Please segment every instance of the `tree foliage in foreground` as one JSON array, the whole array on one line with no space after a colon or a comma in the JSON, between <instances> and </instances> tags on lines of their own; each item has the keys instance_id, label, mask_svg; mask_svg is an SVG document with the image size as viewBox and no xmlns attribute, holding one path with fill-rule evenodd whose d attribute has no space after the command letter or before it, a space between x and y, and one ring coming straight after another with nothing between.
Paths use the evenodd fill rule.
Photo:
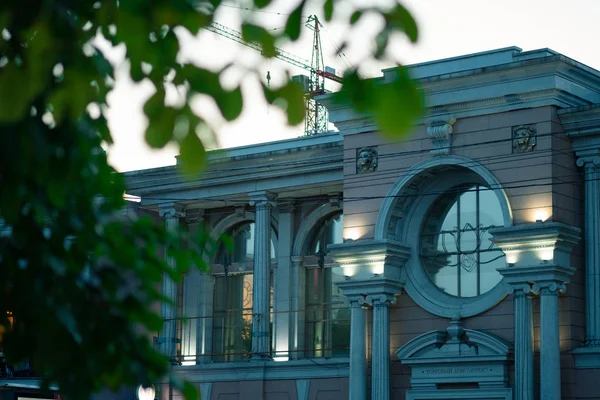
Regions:
<instances>
[{"instance_id":1,"label":"tree foliage in foreground","mask_svg":"<svg viewBox=\"0 0 600 400\"><path fill-rule=\"evenodd\" d=\"M204 147L196 132L207 124L190 110L189 101L198 92L213 97L225 120L235 120L241 113L243 102L240 88L224 89L220 83L221 72L176 63L179 44L173 28L180 27L194 34L211 22L220 1L164 0L147 1L129 0L80 1L68 0L3 0L0 5L0 322L5 329L0 345L8 362L14 364L28 360L46 384L56 384L67 398L84 399L104 388L114 389L158 380L169 372L167 358L156 351L145 333L159 331L162 321L149 305L165 300L158 289L164 272L177 281L190 268L203 268L202 252L213 247L202 233L195 240L195 248L181 251L182 233L173 236L147 217L131 220L120 217L125 189L123 180L108 163L101 146L112 141L103 112L114 78L113 67L93 45L94 36L101 34L114 45L125 44L133 81L150 80L157 90L143 107L150 121L145 140L153 147L160 148L175 141L180 147L182 170L199 172L204 162ZM372 115L386 133L402 134L421 110L420 93L401 69L397 81L385 87L359 78L355 70L347 73L337 100L352 103L359 112ZM417 38L416 22L402 5L393 3L386 7L374 6L355 10L346 22L351 31L366 14L379 15L386 23L375 39L371 58L383 58L392 33L400 32L414 42ZM285 32L275 34L249 18L243 23L244 39L262 44L265 57L274 56L274 46L299 39L307 2L302 0L287 18ZM290 124L299 124L304 116L302 93L298 86L289 82L278 88L263 87L266 100L272 104L283 105ZM164 105L166 83L186 86L184 106L173 107ZM323 21L334 19L342 7L350 7L350 0L322 1ZM170 269L161 257L165 247L177 261L176 269ZM271 0L254 0L249 8L267 8ZM184 391L188 399L196 396L190 385Z\"/></svg>"}]
</instances>

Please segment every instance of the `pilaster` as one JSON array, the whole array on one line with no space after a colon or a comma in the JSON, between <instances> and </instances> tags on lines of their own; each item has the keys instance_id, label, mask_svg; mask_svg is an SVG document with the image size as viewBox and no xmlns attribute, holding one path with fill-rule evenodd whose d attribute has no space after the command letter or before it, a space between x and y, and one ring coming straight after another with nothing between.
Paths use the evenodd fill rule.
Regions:
<instances>
[{"instance_id":1,"label":"pilaster","mask_svg":"<svg viewBox=\"0 0 600 400\"><path fill-rule=\"evenodd\" d=\"M250 205L255 207L255 229L254 252L253 293L253 312L252 335L252 360L271 360L270 351L270 257L271 229L270 223L273 196L267 192L261 191L248 194L251 200Z\"/></svg>"},{"instance_id":2,"label":"pilaster","mask_svg":"<svg viewBox=\"0 0 600 400\"><path fill-rule=\"evenodd\" d=\"M372 356L372 377L371 384L372 394L371 399L376 400L390 400L390 335L389 312L389 304L396 304L396 298L392 292L373 295L368 295L366 301L372 304L373 310ZM398 287L394 292L398 292L402 289Z\"/></svg>"},{"instance_id":3,"label":"pilaster","mask_svg":"<svg viewBox=\"0 0 600 400\"><path fill-rule=\"evenodd\" d=\"M168 273L164 273L163 278L162 294L170 301L161 303L161 313L163 320L163 326L161 334L158 341L162 353L168 356L172 363L176 363L176 345L178 341L177 334L177 293L178 289L176 284ZM178 230L180 218L186 217L182 207L173 203L159 205L159 216L165 218L165 223L167 230L174 234ZM168 256L168 249L165 249L165 258L169 268L175 268L176 263L174 259Z\"/></svg>"},{"instance_id":4,"label":"pilaster","mask_svg":"<svg viewBox=\"0 0 600 400\"><path fill-rule=\"evenodd\" d=\"M540 378L542 399L561 399L559 327L558 314L558 293L564 290L575 270L570 265L570 257L572 249L579 241L579 229L560 223L551 222L521 225L490 230L494 242L506 255L507 267L497 269L503 276L510 292L514 293L515 311L515 327L514 331L515 355L515 399L528 399L533 397L533 368L531 295L541 293L541 327L540 331L541 351L541 373Z\"/></svg>"},{"instance_id":5,"label":"pilaster","mask_svg":"<svg viewBox=\"0 0 600 400\"><path fill-rule=\"evenodd\" d=\"M584 210L585 220L584 224L585 254L585 292L586 334L583 346L573 350L574 359L576 368L600 368L600 200L600 105L596 104L585 106L575 107L558 111L559 117L566 133L572 140L573 151L578 158L576 164L584 169Z\"/></svg>"},{"instance_id":6,"label":"pilaster","mask_svg":"<svg viewBox=\"0 0 600 400\"><path fill-rule=\"evenodd\" d=\"M346 280L336 284L351 301L355 299L360 305L369 303L373 306L372 343L371 355L372 363L372 400L389 400L390 392L390 375L389 305L395 301L395 295L400 293L404 283L400 280L401 270L410 255L410 248L404 244L390 240L361 240L328 246L329 252L333 258L343 269ZM360 384L354 383L353 379L358 380L364 373L366 365L364 310L359 310L355 304L352 309L351 331L350 390L352 400L366 399L365 391ZM353 390L357 391L353 398ZM362 296L367 297L361 301Z\"/></svg>"},{"instance_id":7,"label":"pilaster","mask_svg":"<svg viewBox=\"0 0 600 400\"><path fill-rule=\"evenodd\" d=\"M511 285L508 292L513 294L514 308L514 363L515 367L514 378L514 400L528 400L534 398L534 355L533 344L534 340L532 299L534 294L536 294L528 283Z\"/></svg>"},{"instance_id":8,"label":"pilaster","mask_svg":"<svg viewBox=\"0 0 600 400\"><path fill-rule=\"evenodd\" d=\"M290 359L290 338L292 316L290 312L292 310L291 289L292 270L291 253L294 237L293 223L295 209L293 203L285 203L277 205L278 217L278 237L277 262L274 274L274 321L273 326L275 330L274 335L275 349L275 353L273 357L274 361L284 361Z\"/></svg>"},{"instance_id":9,"label":"pilaster","mask_svg":"<svg viewBox=\"0 0 600 400\"><path fill-rule=\"evenodd\" d=\"M600 156L578 157L577 165L584 168L585 206L585 221L584 230L586 265L585 277L586 287L586 346L591 347L600 347Z\"/></svg>"},{"instance_id":10,"label":"pilaster","mask_svg":"<svg viewBox=\"0 0 600 400\"><path fill-rule=\"evenodd\" d=\"M181 335L181 365L195 365L201 358L201 347L203 320L205 316L203 311L204 296L206 296L205 288L200 286L204 273L197 268L190 268L189 272L184 276L183 283L183 294L182 317L185 317L182 324ZM196 244L195 239L201 224L204 224L204 210L200 209L186 209L185 221L187 225L188 235L188 248L192 251L196 251Z\"/></svg>"},{"instance_id":11,"label":"pilaster","mask_svg":"<svg viewBox=\"0 0 600 400\"><path fill-rule=\"evenodd\" d=\"M559 322L558 294L566 290L566 286L563 284L552 282L543 284L540 288L541 299L540 314L540 386L540 391L542 398L550 400L561 400L560 353Z\"/></svg>"},{"instance_id":12,"label":"pilaster","mask_svg":"<svg viewBox=\"0 0 600 400\"><path fill-rule=\"evenodd\" d=\"M351 295L347 297L351 312L350 352L349 393L349 400L367 400L367 370L366 347L366 302L364 296L360 295Z\"/></svg>"},{"instance_id":13,"label":"pilaster","mask_svg":"<svg viewBox=\"0 0 600 400\"><path fill-rule=\"evenodd\" d=\"M290 359L300 359L304 358L304 350L305 314L304 309L305 305L306 279L302 265L303 260L303 256L295 256L291 258L292 281L291 292L291 324L290 329L291 333L290 350Z\"/></svg>"}]
</instances>

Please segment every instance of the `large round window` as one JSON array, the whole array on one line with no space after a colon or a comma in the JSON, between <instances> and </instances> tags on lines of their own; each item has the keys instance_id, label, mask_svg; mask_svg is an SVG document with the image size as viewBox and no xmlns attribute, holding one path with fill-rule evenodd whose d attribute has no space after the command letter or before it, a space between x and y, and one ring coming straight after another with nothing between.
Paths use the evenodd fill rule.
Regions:
<instances>
[{"instance_id":1,"label":"large round window","mask_svg":"<svg viewBox=\"0 0 600 400\"><path fill-rule=\"evenodd\" d=\"M496 269L505 266L504 253L493 245L489 231L493 227L503 226L503 218L502 209L495 193L487 187L477 184L458 186L444 192L430 207L423 225L420 237L420 257L426 273L437 287L450 295L462 298L479 296L493 289L502 278Z\"/></svg>"}]
</instances>

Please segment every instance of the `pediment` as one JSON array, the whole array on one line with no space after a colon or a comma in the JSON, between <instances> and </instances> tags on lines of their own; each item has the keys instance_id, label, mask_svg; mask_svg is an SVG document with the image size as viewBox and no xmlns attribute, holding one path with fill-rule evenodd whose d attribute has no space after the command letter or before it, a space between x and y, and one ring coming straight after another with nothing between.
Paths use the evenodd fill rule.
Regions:
<instances>
[{"instance_id":1,"label":"pediment","mask_svg":"<svg viewBox=\"0 0 600 400\"><path fill-rule=\"evenodd\" d=\"M404 363L409 364L414 360L437 359L447 357L483 357L508 358L512 351L512 347L510 343L492 334L476 330L459 328L463 330L461 337L455 337L446 330L437 330L428 332L414 338L399 349L396 353L397 357Z\"/></svg>"}]
</instances>

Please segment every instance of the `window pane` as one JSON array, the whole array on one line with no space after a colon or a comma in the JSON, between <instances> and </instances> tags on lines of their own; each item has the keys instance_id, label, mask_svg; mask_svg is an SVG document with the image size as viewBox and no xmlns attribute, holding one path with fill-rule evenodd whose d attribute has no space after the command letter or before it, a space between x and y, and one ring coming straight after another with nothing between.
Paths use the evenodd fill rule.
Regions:
<instances>
[{"instance_id":1,"label":"window pane","mask_svg":"<svg viewBox=\"0 0 600 400\"><path fill-rule=\"evenodd\" d=\"M491 290L501 279L501 275L495 270L503 264L503 253L493 245L489 231L493 226L502 226L503 220L500 204L494 192L480 185L467 185L451 189L440 197L429 210L421 231L420 246L422 264L432 281L442 290L449 294L460 297L473 297Z\"/></svg>"},{"instance_id":2,"label":"window pane","mask_svg":"<svg viewBox=\"0 0 600 400\"><path fill-rule=\"evenodd\" d=\"M233 244L233 251L230 253L221 245L217 258L217 262L222 265L234 263L239 263L240 265L244 265L253 261L254 257L255 227L255 222L248 222L231 229L227 234L231 236ZM274 232L271 230L271 237L270 254L271 258L275 258Z\"/></svg>"},{"instance_id":3,"label":"window pane","mask_svg":"<svg viewBox=\"0 0 600 400\"><path fill-rule=\"evenodd\" d=\"M213 333L213 343L214 361L220 362L225 361L238 361L246 359L251 350L252 304L252 291L253 285L252 274L239 274L215 278Z\"/></svg>"}]
</instances>

